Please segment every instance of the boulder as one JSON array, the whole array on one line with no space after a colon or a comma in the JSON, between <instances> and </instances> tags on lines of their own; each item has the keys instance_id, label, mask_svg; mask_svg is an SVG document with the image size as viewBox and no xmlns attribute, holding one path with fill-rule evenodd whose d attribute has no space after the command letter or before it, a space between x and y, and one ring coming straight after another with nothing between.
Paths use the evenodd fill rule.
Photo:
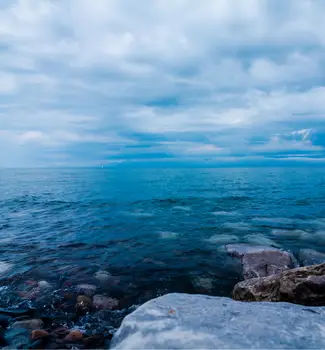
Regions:
<instances>
[{"instance_id":1,"label":"boulder","mask_svg":"<svg viewBox=\"0 0 325 350\"><path fill-rule=\"evenodd\" d=\"M296 263L293 255L287 252L273 247L243 244L235 244L231 245L226 245L226 251L233 256L241 259L244 279L269 276L287 270L296 266Z\"/></svg>"},{"instance_id":2,"label":"boulder","mask_svg":"<svg viewBox=\"0 0 325 350\"><path fill-rule=\"evenodd\" d=\"M312 249L300 249L298 256L298 258L302 265L305 266L325 263L325 253L320 252Z\"/></svg>"},{"instance_id":3,"label":"boulder","mask_svg":"<svg viewBox=\"0 0 325 350\"><path fill-rule=\"evenodd\" d=\"M282 272L278 274L262 278L255 278L237 283L234 288L233 293L233 298L237 300L248 301L276 301L274 302L284 301L306 305L325 305L325 263L323 264L315 265L297 268Z\"/></svg>"},{"instance_id":4,"label":"boulder","mask_svg":"<svg viewBox=\"0 0 325 350\"><path fill-rule=\"evenodd\" d=\"M175 294L166 295L149 301L125 318L112 340L111 349L246 349L251 348L260 349L299 348L308 349L325 347L324 319L325 313L325 307L308 307L286 303L245 303L222 297L212 297L203 295Z\"/></svg>"}]
</instances>

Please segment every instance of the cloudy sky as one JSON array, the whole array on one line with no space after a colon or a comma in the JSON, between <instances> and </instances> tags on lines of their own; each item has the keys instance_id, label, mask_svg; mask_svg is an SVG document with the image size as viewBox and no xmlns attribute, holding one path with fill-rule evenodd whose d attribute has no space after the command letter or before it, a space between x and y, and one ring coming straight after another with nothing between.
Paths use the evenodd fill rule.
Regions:
<instances>
[{"instance_id":1,"label":"cloudy sky","mask_svg":"<svg viewBox=\"0 0 325 350\"><path fill-rule=\"evenodd\" d=\"M217 165L325 165L325 0L140 0L0 0L0 167L133 165L144 166Z\"/></svg>"}]
</instances>

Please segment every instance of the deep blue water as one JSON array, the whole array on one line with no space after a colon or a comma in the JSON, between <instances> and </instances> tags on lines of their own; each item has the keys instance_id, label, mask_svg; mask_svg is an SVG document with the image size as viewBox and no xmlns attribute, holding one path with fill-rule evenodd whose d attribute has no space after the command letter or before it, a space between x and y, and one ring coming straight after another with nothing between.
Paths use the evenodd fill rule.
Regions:
<instances>
[{"instance_id":1,"label":"deep blue water","mask_svg":"<svg viewBox=\"0 0 325 350\"><path fill-rule=\"evenodd\" d=\"M117 277L113 288L99 287L101 293L116 297L128 307L169 291L204 292L214 295L229 295L233 286L239 279L238 266L222 249L225 243L243 242L276 246L298 254L300 249L309 248L325 252L325 168L255 168L239 169L22 169L0 170L0 284L0 306L19 305L26 302L19 292L26 288L26 281L46 280L54 287L57 299L61 289L73 288L78 283L84 282L96 284L95 273L100 270L105 270ZM53 291L46 298L42 305L54 298ZM37 303L37 298L30 298L29 303Z\"/></svg>"}]
</instances>

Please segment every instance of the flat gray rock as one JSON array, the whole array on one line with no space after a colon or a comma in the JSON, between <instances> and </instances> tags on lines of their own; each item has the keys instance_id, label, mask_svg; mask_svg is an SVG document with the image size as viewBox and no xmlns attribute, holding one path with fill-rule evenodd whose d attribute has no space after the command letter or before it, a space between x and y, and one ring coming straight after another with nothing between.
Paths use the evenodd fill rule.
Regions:
<instances>
[{"instance_id":1,"label":"flat gray rock","mask_svg":"<svg viewBox=\"0 0 325 350\"><path fill-rule=\"evenodd\" d=\"M325 307L309 307L286 303L253 302L249 303L235 301L228 298L199 295L180 294L176 293L163 296L152 300L144 304L124 319L121 326L112 339L111 348L116 349L249 349L318 349L325 348Z\"/></svg>"},{"instance_id":2,"label":"flat gray rock","mask_svg":"<svg viewBox=\"0 0 325 350\"><path fill-rule=\"evenodd\" d=\"M296 261L292 254L277 248L261 245L237 244L230 244L225 246L227 252L230 255L241 259L244 279L248 279L260 277L264 277L280 273L286 270L296 267Z\"/></svg>"}]
</instances>

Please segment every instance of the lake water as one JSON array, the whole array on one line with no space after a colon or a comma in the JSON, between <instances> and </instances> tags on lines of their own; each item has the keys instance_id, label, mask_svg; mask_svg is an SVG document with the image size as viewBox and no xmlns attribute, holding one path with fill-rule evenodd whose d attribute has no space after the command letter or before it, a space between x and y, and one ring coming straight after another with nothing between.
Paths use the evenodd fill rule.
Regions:
<instances>
[{"instance_id":1,"label":"lake water","mask_svg":"<svg viewBox=\"0 0 325 350\"><path fill-rule=\"evenodd\" d=\"M82 327L103 327L108 330L118 326L121 319L132 307L156 296L172 291L229 296L234 285L240 279L238 263L224 252L224 245L228 243L245 243L269 245L285 249L297 255L303 247L325 252L325 168L238 168L234 169L9 169L0 169L0 307L17 306L36 306L60 324L78 325ZM66 298L67 291L73 293L75 286L81 283L95 284L99 293L116 298L121 302L118 310L95 317L96 313L78 318L73 314L75 300ZM51 286L47 291L33 291L34 282L39 280L48 282ZM95 277L99 270L111 273L110 283L104 284Z\"/></svg>"}]
</instances>

